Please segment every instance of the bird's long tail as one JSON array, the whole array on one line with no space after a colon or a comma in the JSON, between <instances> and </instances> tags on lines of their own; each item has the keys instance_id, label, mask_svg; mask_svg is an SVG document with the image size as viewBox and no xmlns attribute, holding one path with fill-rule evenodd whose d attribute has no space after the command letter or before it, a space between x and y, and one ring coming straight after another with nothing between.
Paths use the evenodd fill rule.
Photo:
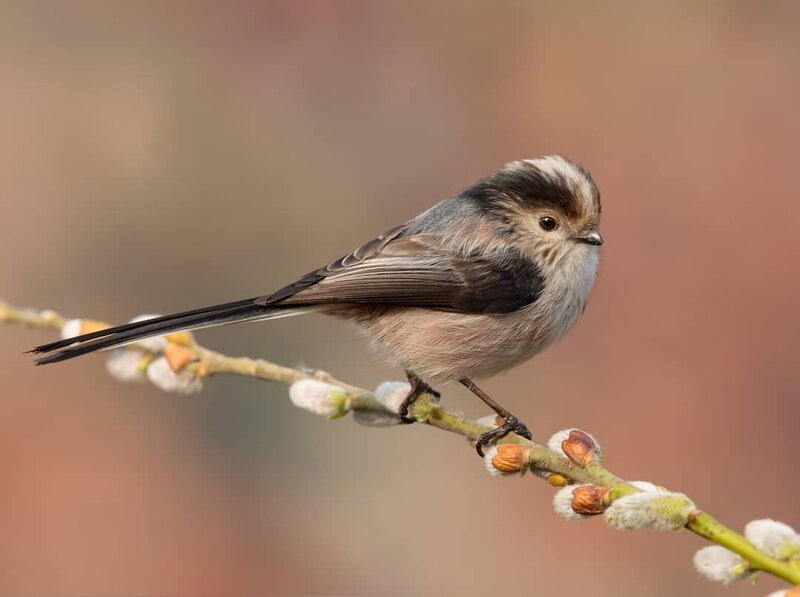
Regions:
<instances>
[{"instance_id":1,"label":"bird's long tail","mask_svg":"<svg viewBox=\"0 0 800 597\"><path fill-rule=\"evenodd\" d=\"M254 298L217 305L109 328L39 346L30 351L37 354L50 353L36 360L37 365L47 364L66 360L100 350L116 347L149 337L177 332L217 326L238 322L277 318L301 313L309 309L298 307L263 306L256 304Z\"/></svg>"}]
</instances>

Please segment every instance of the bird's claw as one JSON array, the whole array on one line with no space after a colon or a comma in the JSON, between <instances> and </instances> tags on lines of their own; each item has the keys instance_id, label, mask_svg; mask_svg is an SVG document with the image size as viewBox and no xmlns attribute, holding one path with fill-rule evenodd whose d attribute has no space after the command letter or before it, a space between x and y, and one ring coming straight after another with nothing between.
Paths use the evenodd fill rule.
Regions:
<instances>
[{"instance_id":1,"label":"bird's claw","mask_svg":"<svg viewBox=\"0 0 800 597\"><path fill-rule=\"evenodd\" d=\"M492 442L500 439L512 432L528 440L532 440L532 435L526 426L513 415L509 415L503 418L504 424L481 435L476 442L476 450L479 456L484 457L483 447Z\"/></svg>"},{"instance_id":2,"label":"bird's claw","mask_svg":"<svg viewBox=\"0 0 800 597\"><path fill-rule=\"evenodd\" d=\"M402 424L409 424L417 422L416 418L408 415L410 406L423 394L430 394L438 402L441 397L441 393L435 390L426 384L421 382L415 387L413 384L411 390L408 395L399 406L398 411L399 418Z\"/></svg>"}]
</instances>

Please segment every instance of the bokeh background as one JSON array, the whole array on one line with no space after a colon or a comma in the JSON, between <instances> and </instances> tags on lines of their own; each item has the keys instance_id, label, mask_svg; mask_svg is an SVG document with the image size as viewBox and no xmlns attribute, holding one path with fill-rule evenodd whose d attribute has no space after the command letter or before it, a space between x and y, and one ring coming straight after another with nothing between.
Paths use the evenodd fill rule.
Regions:
<instances>
[{"instance_id":1,"label":"bokeh background","mask_svg":"<svg viewBox=\"0 0 800 597\"><path fill-rule=\"evenodd\" d=\"M799 526L797 452L800 315L798 157L800 130L800 4L791 1L747 2L95 2L5 2L0 9L0 295L9 301L117 323L141 313L174 311L268 292L354 247L512 159L560 152L588 166L603 192L605 245L599 279L584 318L560 346L484 386L531 425L540 441L564 426L580 426L600 437L614 472L681 490L736 529L755 517L773 517ZM185 595L250 593L341 594L721 595L723 591L695 574L690 557L703 542L689 533L611 533L599 520L569 525L552 513L550 487L532 478L492 480L464 442L418 425L387 430L360 427L348 419L330 422L291 407L285 388L243 379L213 379L201 395L182 397L110 380L99 356L36 370L22 351L53 336L5 325L0 339L0 594ZM366 388L403 375L373 360L347 324L313 316L201 332L200 341L221 351L319 367ZM477 417L486 413L461 387L444 387L447 404ZM765 594L781 584L766 578L727 589L729 596Z\"/></svg>"}]
</instances>

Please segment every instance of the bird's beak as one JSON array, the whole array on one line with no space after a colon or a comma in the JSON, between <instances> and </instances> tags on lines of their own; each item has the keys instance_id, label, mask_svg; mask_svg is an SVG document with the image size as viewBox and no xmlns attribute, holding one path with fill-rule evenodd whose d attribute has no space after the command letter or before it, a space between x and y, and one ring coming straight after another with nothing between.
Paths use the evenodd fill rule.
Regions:
<instances>
[{"instance_id":1,"label":"bird's beak","mask_svg":"<svg viewBox=\"0 0 800 597\"><path fill-rule=\"evenodd\" d=\"M596 246L602 246L604 243L603 239L598 230L590 230L583 234L574 238L578 242Z\"/></svg>"}]
</instances>

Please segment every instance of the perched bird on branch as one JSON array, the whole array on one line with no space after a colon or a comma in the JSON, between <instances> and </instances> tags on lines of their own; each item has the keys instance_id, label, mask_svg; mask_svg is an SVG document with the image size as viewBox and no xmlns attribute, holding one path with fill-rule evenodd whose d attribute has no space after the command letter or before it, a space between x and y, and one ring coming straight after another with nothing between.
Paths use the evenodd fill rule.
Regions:
<instances>
[{"instance_id":1,"label":"perched bird on branch","mask_svg":"<svg viewBox=\"0 0 800 597\"><path fill-rule=\"evenodd\" d=\"M171 332L317 312L355 322L374 348L405 369L412 389L399 410L406 421L410 404L424 392L439 396L428 384L457 379L485 402L504 420L504 424L479 438L477 449L513 431L530 439L530 433L520 421L476 386L472 380L490 377L531 358L562 337L572 327L585 308L598 266L600 194L586 169L558 155L512 162L453 197L447 198L411 220L367 242L349 254L271 294L188 311L105 329L39 346L31 352L48 354L38 359L37 364L52 363Z\"/></svg>"}]
</instances>

